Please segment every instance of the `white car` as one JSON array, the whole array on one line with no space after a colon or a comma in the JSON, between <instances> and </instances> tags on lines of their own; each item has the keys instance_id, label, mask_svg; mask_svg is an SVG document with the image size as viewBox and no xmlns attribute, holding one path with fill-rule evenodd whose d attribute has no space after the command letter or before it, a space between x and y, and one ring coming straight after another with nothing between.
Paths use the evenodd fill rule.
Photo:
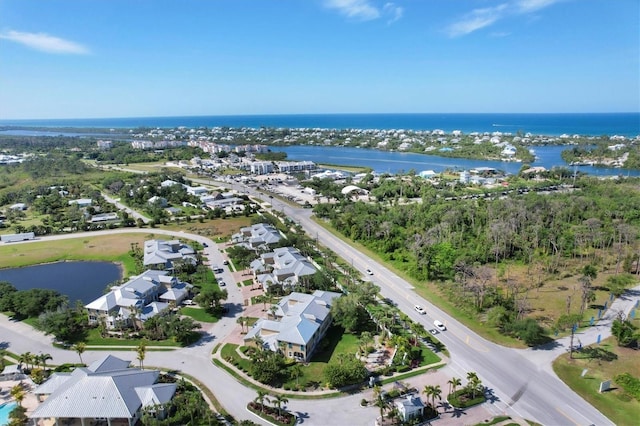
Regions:
<instances>
[{"instance_id":1,"label":"white car","mask_svg":"<svg viewBox=\"0 0 640 426\"><path fill-rule=\"evenodd\" d=\"M418 313L423 315L426 314L426 310L419 305L415 305L415 309Z\"/></svg>"},{"instance_id":2,"label":"white car","mask_svg":"<svg viewBox=\"0 0 640 426\"><path fill-rule=\"evenodd\" d=\"M445 331L446 330L446 326L441 322L439 320L435 320L434 322L434 326L441 331Z\"/></svg>"},{"instance_id":3,"label":"white car","mask_svg":"<svg viewBox=\"0 0 640 426\"><path fill-rule=\"evenodd\" d=\"M366 273L369 275L373 275L373 274L372 270L368 269L366 269Z\"/></svg>"}]
</instances>

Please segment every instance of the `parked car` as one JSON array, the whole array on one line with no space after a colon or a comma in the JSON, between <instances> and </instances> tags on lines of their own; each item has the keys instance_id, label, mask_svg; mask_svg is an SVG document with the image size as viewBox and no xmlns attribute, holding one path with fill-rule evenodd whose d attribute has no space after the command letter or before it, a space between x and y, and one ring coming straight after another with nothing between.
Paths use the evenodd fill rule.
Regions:
<instances>
[{"instance_id":1,"label":"parked car","mask_svg":"<svg viewBox=\"0 0 640 426\"><path fill-rule=\"evenodd\" d=\"M223 262L223 265L228 265L229 263L229 261L225 259Z\"/></svg>"},{"instance_id":2,"label":"parked car","mask_svg":"<svg viewBox=\"0 0 640 426\"><path fill-rule=\"evenodd\" d=\"M226 285L227 284L223 281L219 281L218 283L220 287L225 287Z\"/></svg>"},{"instance_id":3,"label":"parked car","mask_svg":"<svg viewBox=\"0 0 640 426\"><path fill-rule=\"evenodd\" d=\"M434 326L441 331L445 331L446 330L446 326L441 322L439 320L435 320L434 322Z\"/></svg>"},{"instance_id":4,"label":"parked car","mask_svg":"<svg viewBox=\"0 0 640 426\"><path fill-rule=\"evenodd\" d=\"M415 305L415 309L418 313L423 315L426 314L426 310L419 305Z\"/></svg>"}]
</instances>

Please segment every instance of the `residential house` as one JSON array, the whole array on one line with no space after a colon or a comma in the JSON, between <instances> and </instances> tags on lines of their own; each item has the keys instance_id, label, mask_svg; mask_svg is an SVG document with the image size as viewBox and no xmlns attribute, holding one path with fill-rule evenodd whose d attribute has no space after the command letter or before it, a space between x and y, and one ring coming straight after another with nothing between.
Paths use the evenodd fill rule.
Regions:
<instances>
[{"instance_id":1,"label":"residential house","mask_svg":"<svg viewBox=\"0 0 640 426\"><path fill-rule=\"evenodd\" d=\"M284 356L301 361L309 361L319 343L324 336L332 320L330 310L333 300L341 296L340 293L317 290L312 294L293 292L280 300L273 312L266 318L258 320L245 336L243 341L248 345L255 345L257 340L261 339L265 348L275 351L281 351Z\"/></svg>"},{"instance_id":2,"label":"residential house","mask_svg":"<svg viewBox=\"0 0 640 426\"><path fill-rule=\"evenodd\" d=\"M263 223L259 223L248 227L241 228L239 233L232 236L232 241L246 245L249 249L254 249L272 244L278 243L284 236L272 225Z\"/></svg>"},{"instance_id":3,"label":"residential house","mask_svg":"<svg viewBox=\"0 0 640 426\"><path fill-rule=\"evenodd\" d=\"M410 394L403 398L396 400L394 403L403 422L408 422L413 419L422 419L424 411L425 406L423 402L419 396Z\"/></svg>"},{"instance_id":4,"label":"residential house","mask_svg":"<svg viewBox=\"0 0 640 426\"><path fill-rule=\"evenodd\" d=\"M165 207L169 204L166 198L158 196L154 196L150 198L149 198L147 202L149 204L153 205L157 205L160 207Z\"/></svg>"},{"instance_id":5,"label":"residential house","mask_svg":"<svg viewBox=\"0 0 640 426\"><path fill-rule=\"evenodd\" d=\"M76 205L80 208L83 208L88 207L92 205L92 199L84 198L80 199L72 200L68 201L68 205Z\"/></svg>"},{"instance_id":6,"label":"residential house","mask_svg":"<svg viewBox=\"0 0 640 426\"><path fill-rule=\"evenodd\" d=\"M195 255L195 251L192 247L177 240L149 240L144 242L143 265L148 268L173 270L177 264L181 264L187 263L195 265L197 263L197 259Z\"/></svg>"},{"instance_id":7,"label":"residential house","mask_svg":"<svg viewBox=\"0 0 640 426\"><path fill-rule=\"evenodd\" d=\"M272 252L261 254L260 258L251 263L250 267L253 272L255 278L262 286L266 291L270 285L275 284L292 287L299 283L302 277L315 274L317 270L315 266L295 248L291 247L277 248Z\"/></svg>"},{"instance_id":8,"label":"residential house","mask_svg":"<svg viewBox=\"0 0 640 426\"><path fill-rule=\"evenodd\" d=\"M28 417L36 424L67 424L94 425L101 421L106 425L135 425L140 421L144 409L153 409L158 420L167 416L166 407L176 392L176 383L157 383L160 374L159 370L143 370L136 368L129 368L130 362L111 355L107 355L85 368L81 366L70 373L55 373L34 391L41 402Z\"/></svg>"},{"instance_id":9,"label":"residential house","mask_svg":"<svg viewBox=\"0 0 640 426\"><path fill-rule=\"evenodd\" d=\"M133 325L140 326L148 319L173 306L177 306L190 295L192 285L180 281L175 277L170 276L167 271L148 270L143 273L133 277L123 285L113 287L107 294L101 296L85 306L87 310L89 325L103 324L109 329L115 329L121 327L128 327Z\"/></svg>"}]
</instances>

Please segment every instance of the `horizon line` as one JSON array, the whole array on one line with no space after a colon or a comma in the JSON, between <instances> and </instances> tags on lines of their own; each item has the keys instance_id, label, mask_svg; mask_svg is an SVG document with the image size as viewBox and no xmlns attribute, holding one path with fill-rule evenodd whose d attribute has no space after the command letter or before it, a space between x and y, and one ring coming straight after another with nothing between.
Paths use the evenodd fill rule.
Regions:
<instances>
[{"instance_id":1,"label":"horizon line","mask_svg":"<svg viewBox=\"0 0 640 426\"><path fill-rule=\"evenodd\" d=\"M127 116L77 117L69 117L47 118L38 117L20 118L0 118L0 122L42 120L50 121L61 120L98 120L121 119L183 118L202 117L267 117L290 116L347 116L370 115L489 115L496 114L513 115L517 114L540 115L565 115L618 114L640 114L640 111L616 111L600 112L596 111L584 112L568 112L563 112L334 112L312 113L282 113L214 114L172 115Z\"/></svg>"}]
</instances>

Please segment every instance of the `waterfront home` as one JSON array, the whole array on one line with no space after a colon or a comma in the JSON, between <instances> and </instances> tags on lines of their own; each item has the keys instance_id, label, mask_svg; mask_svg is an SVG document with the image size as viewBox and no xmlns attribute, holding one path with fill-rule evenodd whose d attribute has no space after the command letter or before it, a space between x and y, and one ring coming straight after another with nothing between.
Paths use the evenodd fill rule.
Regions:
<instances>
[{"instance_id":1,"label":"waterfront home","mask_svg":"<svg viewBox=\"0 0 640 426\"><path fill-rule=\"evenodd\" d=\"M269 245L278 243L284 236L272 225L263 223L259 223L248 227L241 228L239 233L232 235L232 242L239 243L251 249L255 249Z\"/></svg>"},{"instance_id":2,"label":"waterfront home","mask_svg":"<svg viewBox=\"0 0 640 426\"><path fill-rule=\"evenodd\" d=\"M143 265L148 268L157 269L165 269L169 270L174 269L176 265L186 263L195 265L197 262L195 251L192 247L177 240L149 240L144 242Z\"/></svg>"},{"instance_id":3,"label":"waterfront home","mask_svg":"<svg viewBox=\"0 0 640 426\"><path fill-rule=\"evenodd\" d=\"M104 324L107 329L113 329L134 326L140 326L148 319L173 306L178 306L183 300L187 299L193 286L180 281L175 277L170 276L167 271L149 270L132 278L122 285L113 287L109 292L101 296L85 306L88 316L89 325Z\"/></svg>"},{"instance_id":4,"label":"waterfront home","mask_svg":"<svg viewBox=\"0 0 640 426\"><path fill-rule=\"evenodd\" d=\"M280 300L275 309L265 318L258 320L245 336L244 341L246 345L256 345L256 336L262 340L264 347L274 351L280 351L284 356L305 362L309 361L317 346L324 336L332 320L330 310L333 300L341 296L340 293L317 290L312 294L293 292Z\"/></svg>"},{"instance_id":5,"label":"waterfront home","mask_svg":"<svg viewBox=\"0 0 640 426\"><path fill-rule=\"evenodd\" d=\"M41 402L28 417L38 424L94 425L101 421L106 425L126 425L133 426L139 422L145 409L152 409L157 419L164 419L167 414L166 407L176 393L176 383L157 383L160 374L159 370L144 370L129 367L130 362L111 355L107 355L87 367L79 367L70 373L55 373L45 382L33 391Z\"/></svg>"},{"instance_id":6,"label":"waterfront home","mask_svg":"<svg viewBox=\"0 0 640 426\"><path fill-rule=\"evenodd\" d=\"M314 265L295 248L291 247L276 248L273 252L261 254L259 259L257 259L251 263L250 267L253 272L255 280L262 285L263 289L266 291L270 285L275 284L292 287L299 283L302 277L315 274L317 270Z\"/></svg>"}]
</instances>

